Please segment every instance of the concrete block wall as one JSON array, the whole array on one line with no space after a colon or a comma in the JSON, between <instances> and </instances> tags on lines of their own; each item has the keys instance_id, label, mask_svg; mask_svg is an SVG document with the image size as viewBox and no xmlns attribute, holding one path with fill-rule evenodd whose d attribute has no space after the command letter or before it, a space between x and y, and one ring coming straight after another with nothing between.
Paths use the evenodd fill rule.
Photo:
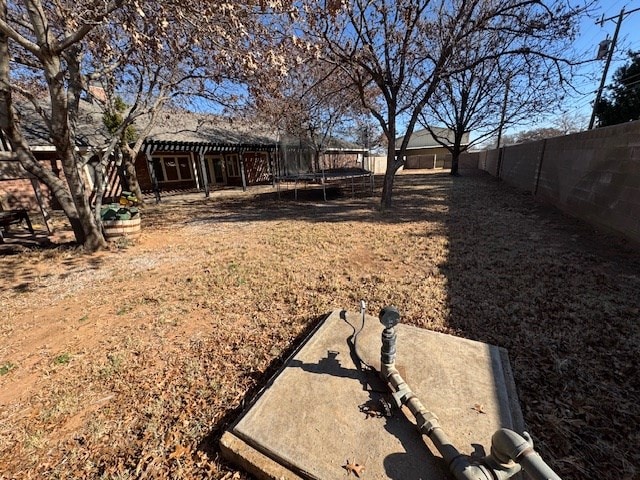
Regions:
<instances>
[{"instance_id":1,"label":"concrete block wall","mask_svg":"<svg viewBox=\"0 0 640 480\"><path fill-rule=\"evenodd\" d=\"M464 170L477 169L481 167L479 167L480 161L480 156L482 152L466 152L460 155L459 162L458 166L460 170ZM449 166L450 169L450 163Z\"/></svg>"},{"instance_id":2,"label":"concrete block wall","mask_svg":"<svg viewBox=\"0 0 640 480\"><path fill-rule=\"evenodd\" d=\"M640 120L619 125L503 148L499 171L497 167L499 151L493 150L480 154L478 165L484 170L523 190L531 192L539 199L552 204L569 214L601 227L616 231L640 243Z\"/></svg>"},{"instance_id":3,"label":"concrete block wall","mask_svg":"<svg viewBox=\"0 0 640 480\"><path fill-rule=\"evenodd\" d=\"M481 169L485 170L494 176L498 176L500 150L496 149L487 151L484 159L484 168Z\"/></svg>"},{"instance_id":4,"label":"concrete block wall","mask_svg":"<svg viewBox=\"0 0 640 480\"><path fill-rule=\"evenodd\" d=\"M536 195L541 199L553 203L566 212L595 224L616 230L640 242L640 121L624 124L547 140L544 159L540 168L540 176Z\"/></svg>"},{"instance_id":5,"label":"concrete block wall","mask_svg":"<svg viewBox=\"0 0 640 480\"><path fill-rule=\"evenodd\" d=\"M541 157L544 147L544 142L531 142L512 146L504 149L500 167L500 176L505 182L518 188L529 192L533 192L535 185L535 181L539 160Z\"/></svg>"}]
</instances>

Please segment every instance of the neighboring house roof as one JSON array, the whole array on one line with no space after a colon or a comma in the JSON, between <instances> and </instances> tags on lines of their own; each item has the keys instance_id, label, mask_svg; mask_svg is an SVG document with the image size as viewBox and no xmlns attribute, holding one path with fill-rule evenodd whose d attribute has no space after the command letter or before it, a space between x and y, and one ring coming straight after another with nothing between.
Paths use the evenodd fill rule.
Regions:
<instances>
[{"instance_id":1,"label":"neighboring house roof","mask_svg":"<svg viewBox=\"0 0 640 480\"><path fill-rule=\"evenodd\" d=\"M436 139L427 129L423 129L412 132L406 149L417 149L443 147ZM446 141L451 145L453 144L454 134L452 130L442 127L432 127L432 129L438 138ZM469 145L469 132L464 132L462 139L462 145ZM400 145L404 139L404 136L396 138L396 146Z\"/></svg>"}]
</instances>

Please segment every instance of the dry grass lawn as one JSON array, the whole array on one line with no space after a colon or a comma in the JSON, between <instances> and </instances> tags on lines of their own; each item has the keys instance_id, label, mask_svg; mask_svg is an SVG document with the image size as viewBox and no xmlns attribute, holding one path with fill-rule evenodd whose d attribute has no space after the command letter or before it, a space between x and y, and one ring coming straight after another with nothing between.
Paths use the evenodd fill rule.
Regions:
<instances>
[{"instance_id":1,"label":"dry grass lawn","mask_svg":"<svg viewBox=\"0 0 640 480\"><path fill-rule=\"evenodd\" d=\"M195 194L168 198L161 206L149 205L144 212L144 234L139 243L88 256L66 247L0 256L0 479L57 478L247 478L218 457L217 438L301 336L321 316L336 308L356 309L363 298L375 312L388 303L397 305L408 323L499 345L508 348L526 422L543 456L566 479L593 478L640 479L640 376L638 372L640 336L640 259L637 251L617 238L598 233L485 175L471 175L453 179L442 173L398 175L394 210L380 213L377 198L337 198L325 203L318 200L279 201L268 186L243 192L216 192L209 200Z\"/></svg>"}]
</instances>

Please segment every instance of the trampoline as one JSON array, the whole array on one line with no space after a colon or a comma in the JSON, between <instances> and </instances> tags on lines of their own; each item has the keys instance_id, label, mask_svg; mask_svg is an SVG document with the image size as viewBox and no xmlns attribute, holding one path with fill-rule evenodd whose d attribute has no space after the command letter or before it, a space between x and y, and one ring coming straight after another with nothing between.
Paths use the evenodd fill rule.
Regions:
<instances>
[{"instance_id":1,"label":"trampoline","mask_svg":"<svg viewBox=\"0 0 640 480\"><path fill-rule=\"evenodd\" d=\"M327 187L337 187L343 190L351 190L351 195L355 197L357 191L372 195L374 190L374 181L373 172L362 167L363 149L355 148L326 148L319 151L309 142L299 138L291 137L284 137L281 141L274 171L274 183L276 184L279 198L282 186L289 187L292 183L294 191L294 199L298 201L298 191L300 187L307 188L311 185L322 186L323 200L327 202Z\"/></svg>"},{"instance_id":2,"label":"trampoline","mask_svg":"<svg viewBox=\"0 0 640 480\"><path fill-rule=\"evenodd\" d=\"M311 184L320 185L322 188L324 201L327 201L327 187L339 185L342 189L350 187L352 197L356 196L356 190L364 192L373 195L374 187L374 183L373 172L359 167L343 167L323 170L319 172L308 172L277 176L276 181L279 199L282 183L293 183L294 187L294 199L298 201L298 190L300 185L306 187Z\"/></svg>"}]
</instances>

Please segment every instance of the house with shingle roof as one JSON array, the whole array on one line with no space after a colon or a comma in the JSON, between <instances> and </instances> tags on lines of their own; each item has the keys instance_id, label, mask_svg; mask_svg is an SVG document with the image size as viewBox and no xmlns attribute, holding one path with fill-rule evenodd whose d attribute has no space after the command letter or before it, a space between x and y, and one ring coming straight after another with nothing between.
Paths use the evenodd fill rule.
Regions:
<instances>
[{"instance_id":1,"label":"house with shingle roof","mask_svg":"<svg viewBox=\"0 0 640 480\"><path fill-rule=\"evenodd\" d=\"M444 127L432 127L433 134L427 129L415 130L410 137L405 154L406 156L404 169L419 169L450 168L451 160L451 154L449 150L445 145L449 146L453 145L454 134L452 130ZM469 132L465 132L462 138L462 145L466 147L469 143ZM396 148L399 147L404 139L404 136L396 138ZM395 152L398 154L399 150Z\"/></svg>"},{"instance_id":2,"label":"house with shingle roof","mask_svg":"<svg viewBox=\"0 0 640 480\"><path fill-rule=\"evenodd\" d=\"M165 111L145 140L140 154L136 160L136 170L138 174L138 180L143 191L160 191L170 189L183 189L194 188L207 190L217 186L245 186L268 182L271 178L278 141L277 136L260 124L208 114L203 114L181 111Z\"/></svg>"},{"instance_id":3,"label":"house with shingle roof","mask_svg":"<svg viewBox=\"0 0 640 480\"><path fill-rule=\"evenodd\" d=\"M143 192L154 192L159 200L161 191L195 189L203 191L208 195L210 189L226 186L246 186L269 182L286 172L283 168L280 136L266 125L248 120L241 120L217 115L166 109L161 112L152 129L145 139L135 164L138 181ZM94 176L92 170L93 158L105 149L110 137L103 122L103 109L97 104L82 100L80 106L80 115L77 127L77 148L86 160L82 168L87 184L91 189ZM55 172L59 177L64 175L42 118L27 101L18 108L25 134L35 156ZM324 163L336 164L338 158L356 160L363 157L364 149L339 139L331 139L323 150ZM108 184L104 195L109 197L118 195L122 188L120 168L115 159L106 175ZM29 195L17 195L13 191L9 196L26 207L33 207L34 203L27 205ZM57 206L55 201L45 188L46 203L53 208ZM3 182L0 186L0 198L7 195L7 187L13 187Z\"/></svg>"}]
</instances>

